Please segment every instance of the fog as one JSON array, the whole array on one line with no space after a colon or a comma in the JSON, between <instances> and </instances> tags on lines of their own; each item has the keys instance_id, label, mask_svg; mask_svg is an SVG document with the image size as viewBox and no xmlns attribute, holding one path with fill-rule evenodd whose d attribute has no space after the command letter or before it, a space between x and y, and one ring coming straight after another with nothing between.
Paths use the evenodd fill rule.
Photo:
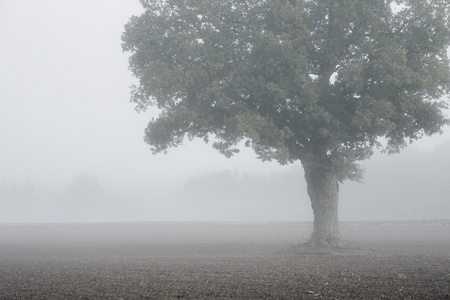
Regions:
<instances>
[{"instance_id":1,"label":"fog","mask_svg":"<svg viewBox=\"0 0 450 300\"><path fill-rule=\"evenodd\" d=\"M164 155L154 156L143 140L146 123L158 112L152 110L138 114L129 100L130 86L135 82L127 68L127 54L122 53L120 36L129 17L142 11L139 2L127 0L71 1L22 1L2 0L0 6L0 132L0 223L71 222L182 221L266 222L275 221L311 221L312 214L300 164L286 166L258 161L248 148L229 160L201 141L193 141ZM415 143L401 154L392 156L378 154L365 164L367 171L364 185L347 182L341 187L340 220L433 219L450 219L449 178L450 129L446 127L443 135L426 138Z\"/></svg>"}]
</instances>

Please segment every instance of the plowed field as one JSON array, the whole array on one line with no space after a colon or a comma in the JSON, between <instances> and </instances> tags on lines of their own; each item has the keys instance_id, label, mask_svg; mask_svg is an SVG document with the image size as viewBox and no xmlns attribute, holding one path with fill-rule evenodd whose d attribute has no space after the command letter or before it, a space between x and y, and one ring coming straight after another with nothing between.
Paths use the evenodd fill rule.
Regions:
<instances>
[{"instance_id":1,"label":"plowed field","mask_svg":"<svg viewBox=\"0 0 450 300\"><path fill-rule=\"evenodd\" d=\"M0 225L0 299L450 299L450 221L422 222L402 222L342 223L341 231L351 247L343 251L333 252L317 252L297 251L295 245L308 239L312 224L304 223L229 224L213 223L153 223L18 225L8 224Z\"/></svg>"}]
</instances>

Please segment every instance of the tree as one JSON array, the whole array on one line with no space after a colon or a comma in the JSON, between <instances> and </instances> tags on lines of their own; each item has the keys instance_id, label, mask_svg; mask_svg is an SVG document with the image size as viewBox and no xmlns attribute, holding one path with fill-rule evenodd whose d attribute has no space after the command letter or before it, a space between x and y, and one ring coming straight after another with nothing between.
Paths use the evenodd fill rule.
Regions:
<instances>
[{"instance_id":1,"label":"tree","mask_svg":"<svg viewBox=\"0 0 450 300\"><path fill-rule=\"evenodd\" d=\"M133 87L131 99L140 111L155 105L161 110L159 116L151 121L145 131L145 139L154 153L164 152L183 143L187 139L201 138L228 157L238 152L241 144L252 148L261 160L277 160L281 165L301 160L314 215L314 227L310 243L317 246L339 245L341 241L338 220L338 206L339 184L347 179L360 181L363 171L358 162L369 158L376 147L391 153L400 151L410 141L440 132L442 127L449 122L442 110L448 107L442 97L450 92L450 74L448 57L450 1L446 0L377 0L371 1L349 0L299 0L295 1L239 0L141 0L144 10L142 15L132 17L126 26L122 38L124 51L130 52L129 65L133 75L139 79L139 84Z\"/></svg>"},{"instance_id":2,"label":"tree","mask_svg":"<svg viewBox=\"0 0 450 300\"><path fill-rule=\"evenodd\" d=\"M99 184L97 176L86 172L80 173L75 175L72 179L71 183L67 189L67 194L72 198L83 201L90 202L93 200L97 200L103 196L104 192L100 184Z\"/></svg>"}]
</instances>

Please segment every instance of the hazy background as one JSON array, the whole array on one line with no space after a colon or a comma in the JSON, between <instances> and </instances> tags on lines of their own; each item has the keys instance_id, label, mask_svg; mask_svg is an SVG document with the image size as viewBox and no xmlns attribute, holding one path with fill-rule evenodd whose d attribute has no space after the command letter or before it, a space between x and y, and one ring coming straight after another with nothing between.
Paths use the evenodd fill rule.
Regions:
<instances>
[{"instance_id":1,"label":"hazy background","mask_svg":"<svg viewBox=\"0 0 450 300\"><path fill-rule=\"evenodd\" d=\"M189 143L164 155L153 156L142 138L145 126L155 111L137 114L129 100L129 87L134 81L127 69L128 54L122 53L120 36L130 16L142 12L138 0L54 1L47 0L31 1L0 0L0 223L13 222L150 221L308 221L313 219L300 164L280 166L275 163L263 163L255 159L253 153L246 149L240 154L228 160L202 142ZM420 219L450 219L450 130L447 126L443 135L421 140L398 156L377 155L368 163L365 184L346 183L341 188L340 216L342 220Z\"/></svg>"}]
</instances>

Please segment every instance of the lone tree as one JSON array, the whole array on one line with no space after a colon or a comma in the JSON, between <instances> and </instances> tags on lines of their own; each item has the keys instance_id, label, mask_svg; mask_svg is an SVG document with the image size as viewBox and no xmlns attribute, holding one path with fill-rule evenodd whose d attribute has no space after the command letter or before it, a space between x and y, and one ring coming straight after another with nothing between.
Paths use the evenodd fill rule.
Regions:
<instances>
[{"instance_id":1,"label":"lone tree","mask_svg":"<svg viewBox=\"0 0 450 300\"><path fill-rule=\"evenodd\" d=\"M370 158L376 148L392 153L399 151L413 140L440 132L442 127L450 122L442 111L449 106L441 99L450 92L450 70L448 58L450 1L446 0L286 0L141 0L144 10L143 15L131 17L122 37L124 51L132 52L129 61L131 72L139 79L139 85L133 87L131 100L137 104L138 111L154 105L160 109L160 115L151 121L145 131L145 140L155 153L164 152L183 143L185 139L201 138L228 157L238 152L238 146L242 143L253 149L259 158L266 161L275 160L282 164L301 161L314 214L314 227L310 243L317 246L339 245L341 241L338 220L338 204L339 184L346 180L361 180L363 171L357 162Z\"/></svg>"}]
</instances>

